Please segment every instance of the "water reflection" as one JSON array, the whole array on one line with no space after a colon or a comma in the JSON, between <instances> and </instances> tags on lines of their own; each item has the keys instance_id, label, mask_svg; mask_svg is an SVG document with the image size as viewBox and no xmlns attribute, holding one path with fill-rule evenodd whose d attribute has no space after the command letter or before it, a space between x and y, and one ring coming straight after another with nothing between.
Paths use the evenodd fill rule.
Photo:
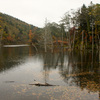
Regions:
<instances>
[{"instance_id":1,"label":"water reflection","mask_svg":"<svg viewBox=\"0 0 100 100\"><path fill-rule=\"evenodd\" d=\"M81 89L81 91L83 91L87 90L89 94L90 93L98 93L100 99L100 73L99 58L99 54L96 50L94 53L85 51L78 51L70 52L70 51L55 53L45 53L39 52L41 53L36 53L33 49L33 47L22 47L12 48L8 47L10 48L1 48L0 51L0 75L2 75L2 72L5 72L9 70L11 71L16 67L20 67L19 69L22 68L20 72L21 77L19 77L21 78L15 81L17 81L22 80L20 81L25 83L34 82L30 80L34 80L35 79L36 81L48 83L56 85L60 85L62 89L63 86L67 86L71 88L72 86L77 87ZM17 72L15 69L14 73L17 75L14 78L18 78L18 76L17 74L19 73L18 68L17 68ZM39 88L33 88L33 90L38 91ZM2 83L2 79L0 77L1 81ZM43 87L44 91L47 91L44 89ZM53 94L56 95L56 93ZM27 85L26 83L25 86ZM25 97L24 99L26 100ZM43 74L43 78L42 76ZM27 95L26 93L25 95ZM16 98L15 100L17 100ZM49 98L48 100L50 100Z\"/></svg>"},{"instance_id":2,"label":"water reflection","mask_svg":"<svg viewBox=\"0 0 100 100\"><path fill-rule=\"evenodd\" d=\"M72 86L77 86L81 88L81 90L87 89L89 93L92 92L94 92L99 93L99 97L100 99L100 70L99 61L98 52L94 52L94 53L92 56L92 52L86 52L88 51L82 52L83 51L79 52L75 52L75 51L73 52L63 52L52 54L48 53L50 54L45 54L44 57L44 65L43 69L46 71L51 71L49 70L58 68L59 69L59 73L63 78L63 80L67 85ZM93 56L93 58L91 57Z\"/></svg>"},{"instance_id":3,"label":"water reflection","mask_svg":"<svg viewBox=\"0 0 100 100\"><path fill-rule=\"evenodd\" d=\"M1 48L0 51L0 72L8 70L14 67L16 66L14 65L18 65L22 63L23 63L27 56L27 55L29 52L28 53L29 47L25 48L27 47L23 47L19 48L21 47L15 48L9 47L7 48Z\"/></svg>"}]
</instances>

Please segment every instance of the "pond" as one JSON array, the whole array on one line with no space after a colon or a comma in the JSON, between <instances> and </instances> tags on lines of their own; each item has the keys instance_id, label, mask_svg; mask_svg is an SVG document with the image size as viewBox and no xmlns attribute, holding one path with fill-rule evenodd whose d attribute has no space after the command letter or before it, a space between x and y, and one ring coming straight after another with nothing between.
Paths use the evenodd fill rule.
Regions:
<instances>
[{"instance_id":1,"label":"pond","mask_svg":"<svg viewBox=\"0 0 100 100\"><path fill-rule=\"evenodd\" d=\"M37 53L34 49L33 47L27 46L7 46L0 48L0 100L100 100L100 72L99 59L99 55L98 51L95 51L94 53L86 51L77 51L71 52L69 51L57 53L58 52L54 53L47 52L49 53L43 53L42 51Z\"/></svg>"}]
</instances>

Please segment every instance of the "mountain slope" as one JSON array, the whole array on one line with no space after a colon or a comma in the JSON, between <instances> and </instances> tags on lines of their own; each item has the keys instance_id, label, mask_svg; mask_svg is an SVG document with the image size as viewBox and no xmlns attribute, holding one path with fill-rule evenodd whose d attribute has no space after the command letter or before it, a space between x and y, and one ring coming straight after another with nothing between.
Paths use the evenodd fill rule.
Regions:
<instances>
[{"instance_id":1,"label":"mountain slope","mask_svg":"<svg viewBox=\"0 0 100 100\"><path fill-rule=\"evenodd\" d=\"M29 32L31 29L32 33L38 34L39 33L41 29L32 25L26 23L18 19L13 17L6 14L0 13L0 35L2 43L3 44L17 44L28 43L29 37Z\"/></svg>"}]
</instances>

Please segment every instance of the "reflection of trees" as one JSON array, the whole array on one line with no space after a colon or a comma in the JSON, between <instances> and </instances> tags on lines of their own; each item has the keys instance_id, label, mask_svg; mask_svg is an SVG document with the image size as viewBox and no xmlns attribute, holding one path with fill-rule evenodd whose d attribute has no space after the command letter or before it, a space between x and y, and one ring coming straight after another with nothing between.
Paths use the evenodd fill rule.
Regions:
<instances>
[{"instance_id":1,"label":"reflection of trees","mask_svg":"<svg viewBox=\"0 0 100 100\"><path fill-rule=\"evenodd\" d=\"M64 53L66 52L54 53L56 54L46 53L44 56L44 70L49 72L51 69L55 69L58 68L59 70L59 72L63 78L65 82L69 85L73 85L78 86L83 90L83 89L87 89L90 92L100 92L100 85L99 87L100 81L100 76L99 71L100 73L99 63L98 52L94 52L93 56L92 53L92 52L83 51L79 52L73 51L75 52L68 52Z\"/></svg>"},{"instance_id":2,"label":"reflection of trees","mask_svg":"<svg viewBox=\"0 0 100 100\"><path fill-rule=\"evenodd\" d=\"M12 48L8 47L10 48L1 48L0 51L0 72L8 70L15 67L15 65L17 65L23 62L25 57L25 55L26 57L29 52L29 48L27 47L20 47L22 48L18 47L16 48Z\"/></svg>"},{"instance_id":3,"label":"reflection of trees","mask_svg":"<svg viewBox=\"0 0 100 100\"><path fill-rule=\"evenodd\" d=\"M49 74L49 73L52 69L61 68L64 64L64 53L63 52L57 53L50 53L48 52L44 54L43 57L44 64L43 69L45 72L44 73L45 79L45 83L47 81Z\"/></svg>"},{"instance_id":4,"label":"reflection of trees","mask_svg":"<svg viewBox=\"0 0 100 100\"><path fill-rule=\"evenodd\" d=\"M75 85L80 86L81 90L82 89L86 88L89 92L100 92L100 72L99 63L98 52L94 52L93 56L92 53L93 52L80 52L79 54L75 53L71 53L73 52L69 53L68 60L68 66L66 66L67 69L62 72L61 70L60 75L61 73L62 77L64 77L64 81L70 85ZM78 56L77 57L77 58L74 57Z\"/></svg>"},{"instance_id":5,"label":"reflection of trees","mask_svg":"<svg viewBox=\"0 0 100 100\"><path fill-rule=\"evenodd\" d=\"M44 60L44 69L50 70L51 69L56 69L58 67L63 66L64 62L64 53L60 53L62 52L58 53L53 53L55 54L51 53L45 53L43 58Z\"/></svg>"}]
</instances>

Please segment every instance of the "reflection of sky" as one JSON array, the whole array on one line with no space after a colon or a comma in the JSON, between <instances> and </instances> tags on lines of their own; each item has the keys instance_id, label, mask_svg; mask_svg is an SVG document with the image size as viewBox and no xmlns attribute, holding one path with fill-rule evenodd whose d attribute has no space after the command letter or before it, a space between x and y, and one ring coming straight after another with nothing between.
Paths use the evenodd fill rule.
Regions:
<instances>
[{"instance_id":1,"label":"reflection of sky","mask_svg":"<svg viewBox=\"0 0 100 100\"><path fill-rule=\"evenodd\" d=\"M22 82L24 77L24 81L26 79L30 80L28 79L29 75L31 77L32 76L34 72L40 71L42 66L43 66L43 63L41 59L34 58L30 57L32 58L24 59L23 63L18 62L20 63L18 64L13 66L13 68L9 70L4 72L2 75L2 72L0 77L2 77L2 80L5 81L8 79L10 80L14 80L15 82L15 80L20 82L21 80ZM6 77L3 77L4 76Z\"/></svg>"}]
</instances>

